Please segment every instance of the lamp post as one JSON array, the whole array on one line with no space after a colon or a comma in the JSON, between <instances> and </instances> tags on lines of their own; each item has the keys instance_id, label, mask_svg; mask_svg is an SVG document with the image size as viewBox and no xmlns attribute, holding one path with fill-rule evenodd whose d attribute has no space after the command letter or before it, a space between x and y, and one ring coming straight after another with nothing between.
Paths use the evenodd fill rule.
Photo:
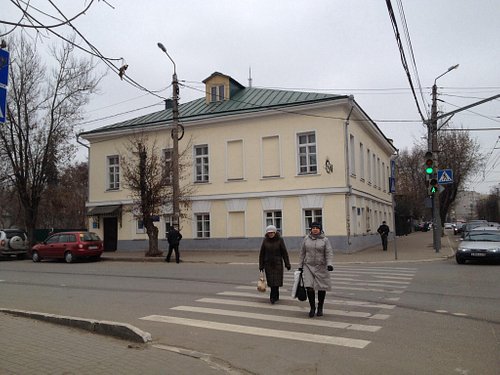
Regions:
<instances>
[{"instance_id":1,"label":"lamp post","mask_svg":"<svg viewBox=\"0 0 500 375\"><path fill-rule=\"evenodd\" d=\"M173 140L171 163L172 175L172 198L173 220L173 226L177 225L177 229L179 229L180 219L179 196L180 196L179 177L179 167L178 130L179 124L178 120L179 116L178 107L179 93L179 89L176 71L176 65L174 61L170 56L162 43L158 42L157 45L167 56L173 64L174 69L172 79L173 94L172 121L172 127L171 136Z\"/></svg>"},{"instance_id":2,"label":"lamp post","mask_svg":"<svg viewBox=\"0 0 500 375\"><path fill-rule=\"evenodd\" d=\"M431 152L434 158L434 165L436 173L438 169L438 158L437 129L437 88L436 81L443 76L453 70L459 67L459 63L452 66L445 72L435 78L432 90L432 96L431 119L428 123L428 152ZM441 247L441 235L442 233L440 211L439 190L439 187L432 197L433 227L433 241L435 252L438 253Z\"/></svg>"}]
</instances>

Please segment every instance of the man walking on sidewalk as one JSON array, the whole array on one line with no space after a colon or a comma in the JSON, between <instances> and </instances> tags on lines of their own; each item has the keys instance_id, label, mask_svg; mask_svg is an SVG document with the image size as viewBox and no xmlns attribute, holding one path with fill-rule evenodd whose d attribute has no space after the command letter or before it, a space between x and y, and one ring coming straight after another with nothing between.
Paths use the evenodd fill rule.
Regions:
<instances>
[{"instance_id":1,"label":"man walking on sidewalk","mask_svg":"<svg viewBox=\"0 0 500 375\"><path fill-rule=\"evenodd\" d=\"M387 251L388 240L389 228L386 223L384 220L377 230L381 237L383 249L385 251Z\"/></svg>"}]
</instances>

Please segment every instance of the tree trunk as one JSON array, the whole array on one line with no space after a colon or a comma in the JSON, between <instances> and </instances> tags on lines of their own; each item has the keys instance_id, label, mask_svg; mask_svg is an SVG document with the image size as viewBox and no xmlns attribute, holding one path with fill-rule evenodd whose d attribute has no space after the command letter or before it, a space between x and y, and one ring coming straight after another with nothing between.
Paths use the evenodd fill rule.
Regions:
<instances>
[{"instance_id":1,"label":"tree trunk","mask_svg":"<svg viewBox=\"0 0 500 375\"><path fill-rule=\"evenodd\" d=\"M158 241L158 228L153 224L152 219L146 226L147 233L149 241L148 250L145 255L147 257L157 257L162 256L163 253L159 250Z\"/></svg>"}]
</instances>

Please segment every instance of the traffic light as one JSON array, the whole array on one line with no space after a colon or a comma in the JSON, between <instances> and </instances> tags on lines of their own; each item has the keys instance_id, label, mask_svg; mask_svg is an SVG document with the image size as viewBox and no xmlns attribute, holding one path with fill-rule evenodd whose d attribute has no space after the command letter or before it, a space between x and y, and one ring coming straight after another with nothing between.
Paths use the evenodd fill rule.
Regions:
<instances>
[{"instance_id":1,"label":"traffic light","mask_svg":"<svg viewBox=\"0 0 500 375\"><path fill-rule=\"evenodd\" d=\"M436 193L438 188L438 182L436 178L431 178L429 184L429 195L432 195Z\"/></svg>"},{"instance_id":2,"label":"traffic light","mask_svg":"<svg viewBox=\"0 0 500 375\"><path fill-rule=\"evenodd\" d=\"M425 160L424 164L425 172L427 175L432 175L434 172L434 162L432 152L431 153L430 151L425 154Z\"/></svg>"}]
</instances>

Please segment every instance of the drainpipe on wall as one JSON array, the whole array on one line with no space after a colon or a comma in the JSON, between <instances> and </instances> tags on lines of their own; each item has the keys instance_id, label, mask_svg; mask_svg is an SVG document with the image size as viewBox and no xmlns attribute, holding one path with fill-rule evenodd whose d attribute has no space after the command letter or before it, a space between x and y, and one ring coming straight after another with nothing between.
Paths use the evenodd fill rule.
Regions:
<instances>
[{"instance_id":1,"label":"drainpipe on wall","mask_svg":"<svg viewBox=\"0 0 500 375\"><path fill-rule=\"evenodd\" d=\"M351 223L350 214L350 197L352 193L352 188L350 180L350 169L349 146L349 133L348 129L350 117L353 111L354 107L354 96L350 95L348 99L348 103L351 107L345 122L344 130L345 134L345 158L346 164L345 173L345 180L346 186L348 190L345 197L346 217L346 227L348 251L351 244L350 237L350 227Z\"/></svg>"}]
</instances>

